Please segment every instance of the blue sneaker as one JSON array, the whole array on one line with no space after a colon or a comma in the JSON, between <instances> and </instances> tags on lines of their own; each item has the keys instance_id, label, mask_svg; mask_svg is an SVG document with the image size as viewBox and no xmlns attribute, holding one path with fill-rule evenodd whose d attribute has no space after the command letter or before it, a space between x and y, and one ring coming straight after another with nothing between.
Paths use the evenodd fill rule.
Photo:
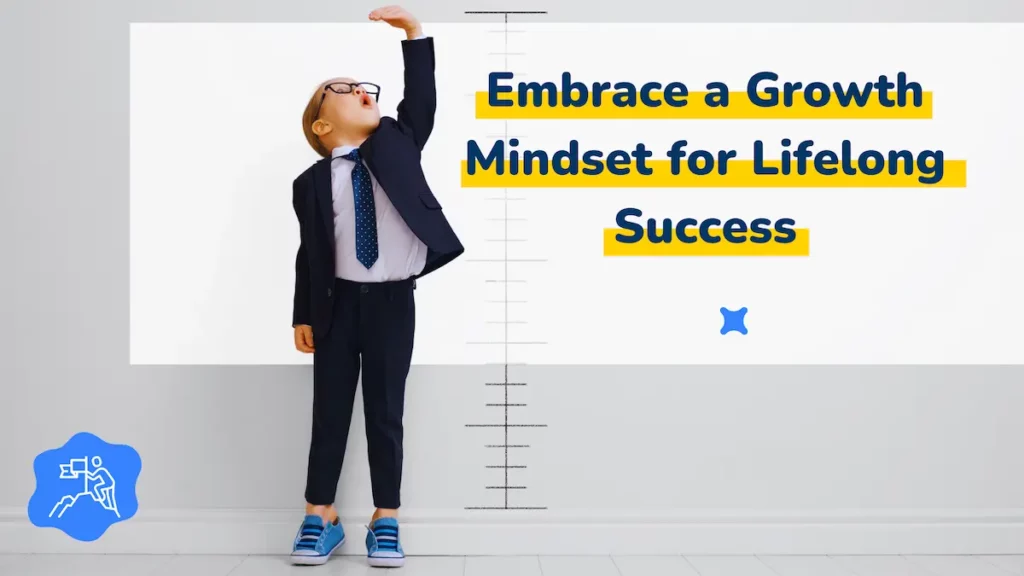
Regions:
<instances>
[{"instance_id":1,"label":"blue sneaker","mask_svg":"<svg viewBox=\"0 0 1024 576\"><path fill-rule=\"evenodd\" d=\"M369 565L376 567L400 567L404 565L405 556L399 540L399 531L397 519L384 517L377 520L369 526L366 541Z\"/></svg>"},{"instance_id":2,"label":"blue sneaker","mask_svg":"<svg viewBox=\"0 0 1024 576\"><path fill-rule=\"evenodd\" d=\"M318 515L307 515L304 519L294 541L291 557L292 564L307 565L320 565L327 562L331 554L343 544L345 540L344 532L340 522L324 524L322 517Z\"/></svg>"}]
</instances>

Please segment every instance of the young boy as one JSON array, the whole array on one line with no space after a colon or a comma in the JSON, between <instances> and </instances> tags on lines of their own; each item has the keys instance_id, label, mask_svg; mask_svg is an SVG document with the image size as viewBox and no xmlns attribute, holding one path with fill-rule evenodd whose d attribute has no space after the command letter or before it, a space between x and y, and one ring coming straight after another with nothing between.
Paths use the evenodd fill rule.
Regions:
<instances>
[{"instance_id":1,"label":"young boy","mask_svg":"<svg viewBox=\"0 0 1024 576\"><path fill-rule=\"evenodd\" d=\"M296 349L314 355L313 423L305 493L306 515L293 542L292 562L299 564L323 564L345 540L334 503L346 446L360 368L373 499L376 509L365 541L371 566L401 566L404 562L397 521L403 456L403 417L405 382L411 363L415 326L413 290L417 279L448 263L465 251L427 184L420 163L420 154L433 128L436 103L432 38L424 37L418 20L398 6L374 10L368 18L404 30L404 94L395 119L380 116L376 99L381 89L374 84L341 77L321 83L302 114L306 141L323 157L293 181L293 206L300 225L300 245L297 252L293 321Z\"/></svg>"}]
</instances>

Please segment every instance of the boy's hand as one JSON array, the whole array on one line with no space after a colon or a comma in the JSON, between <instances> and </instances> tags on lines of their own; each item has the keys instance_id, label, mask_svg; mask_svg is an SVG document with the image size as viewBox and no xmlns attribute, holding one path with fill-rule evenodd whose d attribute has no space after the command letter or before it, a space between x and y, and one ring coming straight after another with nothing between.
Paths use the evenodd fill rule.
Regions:
<instances>
[{"instance_id":1,"label":"boy's hand","mask_svg":"<svg viewBox=\"0 0 1024 576\"><path fill-rule=\"evenodd\" d=\"M307 325L296 325L294 328L294 336L295 346L298 351L305 353L314 353L313 338L313 334L311 326Z\"/></svg>"},{"instance_id":2,"label":"boy's hand","mask_svg":"<svg viewBox=\"0 0 1024 576\"><path fill-rule=\"evenodd\" d=\"M370 21L383 21L394 27L405 31L408 39L414 39L422 35L422 29L418 20L407 11L399 6L388 6L372 11L369 15Z\"/></svg>"}]
</instances>

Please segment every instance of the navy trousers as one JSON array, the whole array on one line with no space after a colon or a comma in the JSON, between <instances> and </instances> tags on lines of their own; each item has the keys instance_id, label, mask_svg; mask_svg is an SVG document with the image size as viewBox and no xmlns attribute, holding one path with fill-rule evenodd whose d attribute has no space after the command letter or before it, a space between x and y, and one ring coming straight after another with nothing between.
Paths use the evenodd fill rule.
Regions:
<instances>
[{"instance_id":1,"label":"navy trousers","mask_svg":"<svg viewBox=\"0 0 1024 576\"><path fill-rule=\"evenodd\" d=\"M334 503L345 453L354 405L354 399L361 369L363 403L373 499L376 508L399 509L403 454L403 421L405 385L411 362L415 325L414 280L377 283L358 283L337 279L335 285L333 320L329 333L314 340L314 386L313 419L305 496L308 503L315 505L329 505Z\"/></svg>"}]
</instances>

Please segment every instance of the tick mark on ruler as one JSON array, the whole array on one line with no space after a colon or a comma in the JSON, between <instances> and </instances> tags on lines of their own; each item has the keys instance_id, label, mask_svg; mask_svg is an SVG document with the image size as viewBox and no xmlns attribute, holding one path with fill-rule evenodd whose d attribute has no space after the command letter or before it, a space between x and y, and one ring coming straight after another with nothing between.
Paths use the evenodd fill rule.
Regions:
<instances>
[{"instance_id":1,"label":"tick mark on ruler","mask_svg":"<svg viewBox=\"0 0 1024 576\"><path fill-rule=\"evenodd\" d=\"M496 11L465 11L464 13L468 15L470 14L477 15L505 15L507 25L507 15L542 15L547 14L547 11L502 11L498 10Z\"/></svg>"},{"instance_id":2,"label":"tick mark on ruler","mask_svg":"<svg viewBox=\"0 0 1024 576\"><path fill-rule=\"evenodd\" d=\"M468 341L467 344L472 345L546 345L548 342L534 341Z\"/></svg>"},{"instance_id":3,"label":"tick mark on ruler","mask_svg":"<svg viewBox=\"0 0 1024 576\"><path fill-rule=\"evenodd\" d=\"M512 506L485 506L483 507L466 507L465 510L547 510L547 507L534 507Z\"/></svg>"},{"instance_id":4,"label":"tick mark on ruler","mask_svg":"<svg viewBox=\"0 0 1024 576\"><path fill-rule=\"evenodd\" d=\"M506 424L466 424L466 427L479 428L547 428L546 424Z\"/></svg>"},{"instance_id":5,"label":"tick mark on ruler","mask_svg":"<svg viewBox=\"0 0 1024 576\"><path fill-rule=\"evenodd\" d=\"M515 262L524 263L534 263L547 262L547 259L518 259L508 258L506 259L466 259L465 262L484 263L517 263Z\"/></svg>"}]
</instances>

